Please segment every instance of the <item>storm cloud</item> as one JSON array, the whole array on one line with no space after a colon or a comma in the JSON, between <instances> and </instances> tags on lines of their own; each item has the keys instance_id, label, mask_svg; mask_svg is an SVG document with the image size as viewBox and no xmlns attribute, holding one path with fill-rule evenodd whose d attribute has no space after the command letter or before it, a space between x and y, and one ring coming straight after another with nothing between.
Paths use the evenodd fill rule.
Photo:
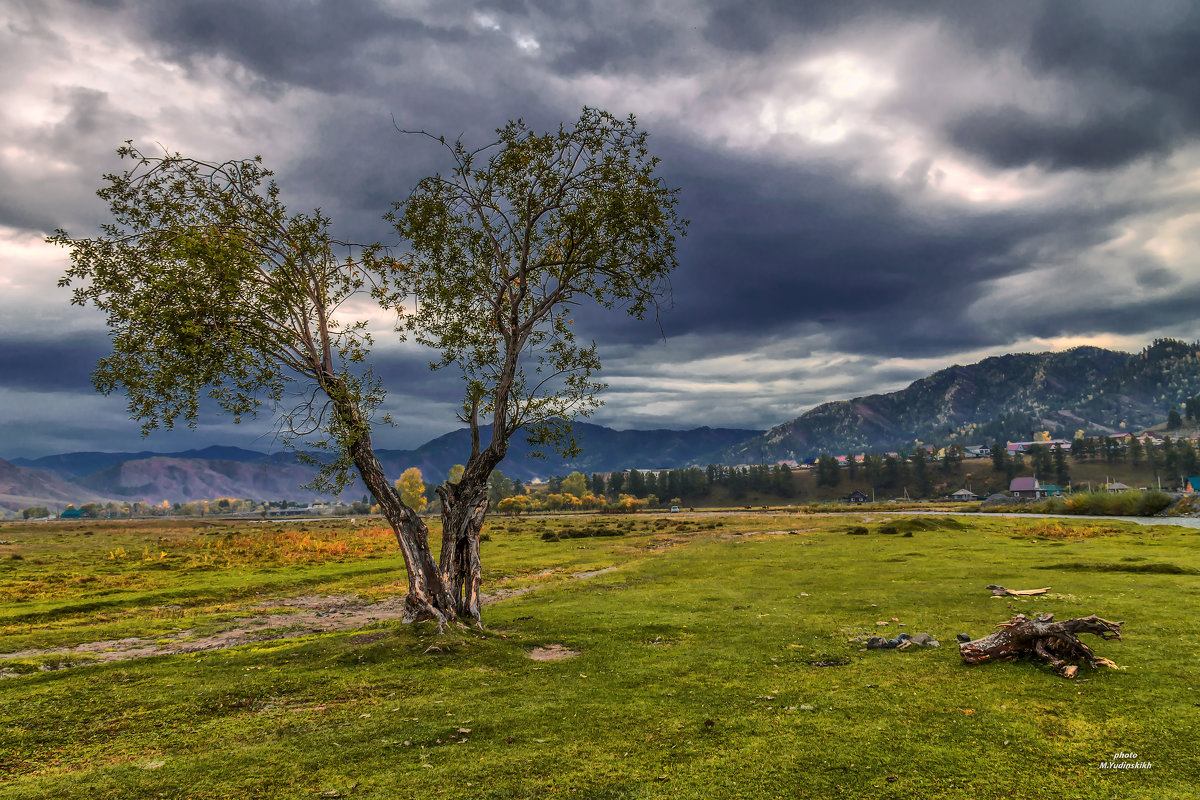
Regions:
<instances>
[{"instance_id":1,"label":"storm cloud","mask_svg":"<svg viewBox=\"0 0 1200 800\"><path fill-rule=\"evenodd\" d=\"M946 2L557 2L523 0L464 3L353 0L246 4L222 0L74 2L10 3L0 13L0 64L8 78L0 93L0 383L8 408L0 456L39 455L58 449L143 448L119 398L96 398L86 376L106 348L103 319L54 286L66 259L40 240L56 227L89 234L105 217L94 192L124 139L208 158L265 157L293 209L322 207L347 241L390 241L381 215L423 176L447 167L438 148L396 129L421 129L483 145L506 120L521 117L543 130L576 117L584 104L637 115L692 226L680 244L671 302L642 322L592 308L577 314L581 330L598 341L609 388L596 421L616 427L768 427L826 400L894 388L940 367L1004 352L1093 344L1137 349L1155 336L1200 337L1194 309L1200 289L1200 56L1200 11L1190 2L1021 2L987 5ZM459 387L451 374L428 372L429 353L388 339L385 324L376 356L398 427L379 432L383 446L413 446L454 426ZM251 445L271 430L267 422L240 429L213 414L193 433L173 433L162 449L225 443ZM50 433L49 413L77 418Z\"/></svg>"}]
</instances>

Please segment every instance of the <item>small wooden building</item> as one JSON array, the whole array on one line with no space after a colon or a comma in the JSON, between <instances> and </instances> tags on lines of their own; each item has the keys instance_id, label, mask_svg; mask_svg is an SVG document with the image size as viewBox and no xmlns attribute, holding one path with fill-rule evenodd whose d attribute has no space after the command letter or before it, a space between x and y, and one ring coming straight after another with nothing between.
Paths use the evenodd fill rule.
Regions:
<instances>
[{"instance_id":1,"label":"small wooden building","mask_svg":"<svg viewBox=\"0 0 1200 800\"><path fill-rule=\"evenodd\" d=\"M1010 484L1010 491L1014 497L1037 499L1046 497L1046 493L1045 489L1041 487L1036 477L1022 477L1013 479Z\"/></svg>"}]
</instances>

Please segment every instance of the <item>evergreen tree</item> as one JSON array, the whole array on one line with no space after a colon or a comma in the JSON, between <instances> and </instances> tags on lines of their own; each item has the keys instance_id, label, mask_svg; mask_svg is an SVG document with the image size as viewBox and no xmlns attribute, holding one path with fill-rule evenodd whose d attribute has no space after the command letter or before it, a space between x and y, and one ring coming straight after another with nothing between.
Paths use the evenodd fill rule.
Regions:
<instances>
[{"instance_id":1,"label":"evergreen tree","mask_svg":"<svg viewBox=\"0 0 1200 800\"><path fill-rule=\"evenodd\" d=\"M836 458L827 453L822 453L819 457L817 462L816 477L816 482L818 486L836 487L840 482L841 473L839 465Z\"/></svg>"},{"instance_id":2,"label":"evergreen tree","mask_svg":"<svg viewBox=\"0 0 1200 800\"><path fill-rule=\"evenodd\" d=\"M1179 453L1179 461L1178 465L1181 480L1190 477L1196 476L1200 468L1198 464L1198 458L1196 450L1191 441L1187 439L1180 439L1177 443L1177 449Z\"/></svg>"},{"instance_id":3,"label":"evergreen tree","mask_svg":"<svg viewBox=\"0 0 1200 800\"><path fill-rule=\"evenodd\" d=\"M745 497L747 492L747 481L745 471L737 468L730 468L725 482L733 499L741 499Z\"/></svg>"},{"instance_id":4,"label":"evergreen tree","mask_svg":"<svg viewBox=\"0 0 1200 800\"><path fill-rule=\"evenodd\" d=\"M790 498L795 496L796 492L791 471L786 465L780 464L776 468L773 478L773 493L782 498Z\"/></svg>"},{"instance_id":5,"label":"evergreen tree","mask_svg":"<svg viewBox=\"0 0 1200 800\"><path fill-rule=\"evenodd\" d=\"M1010 481L1018 474L1025 472L1025 464L1023 455L1019 452L1016 452L1008 459L1007 474Z\"/></svg>"},{"instance_id":6,"label":"evergreen tree","mask_svg":"<svg viewBox=\"0 0 1200 800\"><path fill-rule=\"evenodd\" d=\"M897 456L890 454L884 458L882 483L888 488L893 489L897 488L901 486L905 477L902 465L903 463Z\"/></svg>"},{"instance_id":7,"label":"evergreen tree","mask_svg":"<svg viewBox=\"0 0 1200 800\"><path fill-rule=\"evenodd\" d=\"M1127 454L1133 466L1138 466L1144 455L1144 448L1142 442L1137 436L1133 436L1129 441L1127 450Z\"/></svg>"},{"instance_id":8,"label":"evergreen tree","mask_svg":"<svg viewBox=\"0 0 1200 800\"><path fill-rule=\"evenodd\" d=\"M1177 430L1182 427L1182 420L1178 410L1173 404L1169 409L1167 421L1167 430Z\"/></svg>"},{"instance_id":9,"label":"evergreen tree","mask_svg":"<svg viewBox=\"0 0 1200 800\"><path fill-rule=\"evenodd\" d=\"M1166 476L1170 479L1177 475L1179 470L1179 454L1174 443L1169 436L1163 436L1163 442L1161 451L1162 459L1162 465Z\"/></svg>"},{"instance_id":10,"label":"evergreen tree","mask_svg":"<svg viewBox=\"0 0 1200 800\"><path fill-rule=\"evenodd\" d=\"M1009 472L1009 461L1006 444L996 441L991 448L991 458L994 472Z\"/></svg>"},{"instance_id":11,"label":"evergreen tree","mask_svg":"<svg viewBox=\"0 0 1200 800\"><path fill-rule=\"evenodd\" d=\"M848 477L852 480L856 478L858 469L858 463L853 453L851 453L846 456L846 465Z\"/></svg>"},{"instance_id":12,"label":"evergreen tree","mask_svg":"<svg viewBox=\"0 0 1200 800\"><path fill-rule=\"evenodd\" d=\"M927 452L922 448L918 448L910 458L911 466L912 484L915 490L916 496L925 497L932 493L932 484L927 465Z\"/></svg>"},{"instance_id":13,"label":"evergreen tree","mask_svg":"<svg viewBox=\"0 0 1200 800\"><path fill-rule=\"evenodd\" d=\"M1053 451L1053 456L1055 480L1059 486L1065 486L1069 484L1070 480L1069 468L1065 452L1060 444L1056 444Z\"/></svg>"},{"instance_id":14,"label":"evergreen tree","mask_svg":"<svg viewBox=\"0 0 1200 800\"><path fill-rule=\"evenodd\" d=\"M1159 469L1162 463L1161 454L1159 450L1151 440L1144 443L1144 452L1146 463L1151 469L1156 480L1159 476Z\"/></svg>"},{"instance_id":15,"label":"evergreen tree","mask_svg":"<svg viewBox=\"0 0 1200 800\"><path fill-rule=\"evenodd\" d=\"M864 459L864 470L868 481L872 487L882 486L884 475L884 466L883 459L876 453L872 453Z\"/></svg>"}]
</instances>

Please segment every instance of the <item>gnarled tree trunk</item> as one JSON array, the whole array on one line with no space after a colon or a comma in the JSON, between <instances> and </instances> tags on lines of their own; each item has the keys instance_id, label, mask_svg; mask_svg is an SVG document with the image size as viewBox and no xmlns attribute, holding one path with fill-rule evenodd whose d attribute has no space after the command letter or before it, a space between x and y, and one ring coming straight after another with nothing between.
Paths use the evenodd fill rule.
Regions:
<instances>
[{"instance_id":1,"label":"gnarled tree trunk","mask_svg":"<svg viewBox=\"0 0 1200 800\"><path fill-rule=\"evenodd\" d=\"M404 622L435 620L440 628L457 617L458 612L456 604L448 591L432 555L428 528L416 512L401 501L393 486L388 480L372 448L369 435L364 433L350 446L350 455L368 489L378 502L382 513L392 527L404 558L408 581L408 588L403 617Z\"/></svg>"},{"instance_id":2,"label":"gnarled tree trunk","mask_svg":"<svg viewBox=\"0 0 1200 800\"><path fill-rule=\"evenodd\" d=\"M465 477L460 483L437 487L441 499L443 532L439 566L442 583L446 586L458 616L468 617L480 625L480 589L482 574L479 545L481 532L489 505L487 481L469 480Z\"/></svg>"},{"instance_id":3,"label":"gnarled tree trunk","mask_svg":"<svg viewBox=\"0 0 1200 800\"><path fill-rule=\"evenodd\" d=\"M1105 639L1121 639L1120 628L1123 622L1110 622L1094 615L1053 623L1053 614L1042 614L1032 620L1021 614L997 626L998 630L986 637L960 644L960 652L965 663L974 664L1010 659L1023 655L1033 655L1055 667L1063 677L1073 678L1078 670L1077 662L1084 661L1092 667L1116 667L1113 662L1098 656L1076 637L1077 633L1090 633Z\"/></svg>"}]
</instances>

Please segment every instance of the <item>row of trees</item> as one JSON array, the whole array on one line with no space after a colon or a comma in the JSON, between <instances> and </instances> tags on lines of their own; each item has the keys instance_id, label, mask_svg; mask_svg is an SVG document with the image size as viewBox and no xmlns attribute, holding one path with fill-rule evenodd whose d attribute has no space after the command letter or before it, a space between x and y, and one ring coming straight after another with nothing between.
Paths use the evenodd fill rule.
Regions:
<instances>
[{"instance_id":1,"label":"row of trees","mask_svg":"<svg viewBox=\"0 0 1200 800\"><path fill-rule=\"evenodd\" d=\"M643 500L654 498L650 505L657 505L659 498L672 505L698 501L710 495L715 486L724 487L732 499L742 499L750 493L767 494L782 498L795 497L796 489L791 470L784 465L736 467L710 465L704 469L696 467L669 470L614 472L606 476L596 473L588 477L576 472L565 477L559 476L549 479L548 490L550 494L565 493L581 499L587 494L612 500L624 495Z\"/></svg>"},{"instance_id":2,"label":"row of trees","mask_svg":"<svg viewBox=\"0 0 1200 800\"><path fill-rule=\"evenodd\" d=\"M401 477L395 482L395 488L404 503L420 513L428 509L434 510L441 498L429 499L437 494L437 485L425 482L421 470L416 467L410 467L402 473ZM509 479L500 470L494 470L489 477L487 483L487 495L489 503L494 504L503 499L525 493L526 489L520 479ZM447 483L453 485L461 482L465 469L463 464L452 466L447 477ZM374 506L371 513L379 513L379 506Z\"/></svg>"},{"instance_id":3,"label":"row of trees","mask_svg":"<svg viewBox=\"0 0 1200 800\"><path fill-rule=\"evenodd\" d=\"M965 452L961 445L955 444L945 448L941 456L920 446L911 455L892 453L881 455L877 453L867 454L859 458L852 454L846 456L844 466L840 464L837 458L827 453L822 453L815 464L817 486L838 487L845 479L883 489L905 489L922 496L932 493L940 477L960 474Z\"/></svg>"},{"instance_id":4,"label":"row of trees","mask_svg":"<svg viewBox=\"0 0 1200 800\"><path fill-rule=\"evenodd\" d=\"M1164 435L1159 445L1133 437L1126 440L1119 440L1108 437L1099 437L1077 440L1072 447L1072 458L1077 460L1090 459L1101 459L1108 463L1126 463L1136 467L1144 464L1151 469L1156 477L1160 475L1173 478L1183 478L1200 474L1200 458L1195 445L1190 439L1182 438L1173 440L1169 435Z\"/></svg>"}]
</instances>

